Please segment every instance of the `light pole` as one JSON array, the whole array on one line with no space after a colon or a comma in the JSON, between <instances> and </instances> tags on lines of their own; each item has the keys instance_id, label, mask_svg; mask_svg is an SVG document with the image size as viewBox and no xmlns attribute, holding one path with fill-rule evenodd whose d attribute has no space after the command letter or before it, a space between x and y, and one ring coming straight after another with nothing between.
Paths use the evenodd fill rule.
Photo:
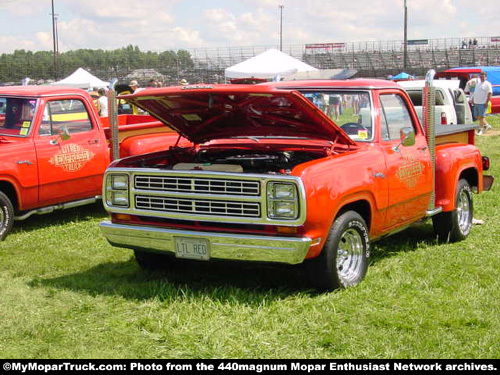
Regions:
<instances>
[{"instance_id":1,"label":"light pole","mask_svg":"<svg viewBox=\"0 0 500 375\"><path fill-rule=\"evenodd\" d=\"M282 35L283 13L283 11L284 5L278 5L280 9L280 47L280 51L282 51L282 39L283 41Z\"/></svg>"},{"instance_id":2,"label":"light pole","mask_svg":"<svg viewBox=\"0 0 500 375\"><path fill-rule=\"evenodd\" d=\"M408 42L407 37L407 2L408 1L404 0L404 52L403 67L405 71L407 68L407 46Z\"/></svg>"},{"instance_id":3,"label":"light pole","mask_svg":"<svg viewBox=\"0 0 500 375\"><path fill-rule=\"evenodd\" d=\"M54 79L57 80L58 78L58 45L57 24L57 16L54 11L54 0L51 0L52 6L52 11L51 15L52 15L53 37L54 59Z\"/></svg>"}]
</instances>

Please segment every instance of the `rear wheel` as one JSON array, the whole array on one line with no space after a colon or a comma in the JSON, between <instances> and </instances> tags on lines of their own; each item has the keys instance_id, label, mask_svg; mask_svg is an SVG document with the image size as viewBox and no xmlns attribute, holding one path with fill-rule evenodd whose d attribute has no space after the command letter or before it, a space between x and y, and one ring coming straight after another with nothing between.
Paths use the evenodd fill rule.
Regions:
<instances>
[{"instance_id":1,"label":"rear wheel","mask_svg":"<svg viewBox=\"0 0 500 375\"><path fill-rule=\"evenodd\" d=\"M12 228L14 220L14 209L12 204L9 198L2 192L0 192L0 241L2 241L8 234Z\"/></svg>"},{"instance_id":2,"label":"rear wheel","mask_svg":"<svg viewBox=\"0 0 500 375\"><path fill-rule=\"evenodd\" d=\"M458 183L455 200L455 210L441 213L433 217L433 224L434 230L440 242L456 242L465 239L469 234L472 226L473 212L473 204L472 191L469 184L465 179L461 179Z\"/></svg>"},{"instance_id":3,"label":"rear wheel","mask_svg":"<svg viewBox=\"0 0 500 375\"><path fill-rule=\"evenodd\" d=\"M354 286L363 280L367 272L369 252L369 235L366 223L358 213L353 211L347 211L341 215L335 220L321 254L316 258L308 261L306 265L310 280L318 288L330 290Z\"/></svg>"}]
</instances>

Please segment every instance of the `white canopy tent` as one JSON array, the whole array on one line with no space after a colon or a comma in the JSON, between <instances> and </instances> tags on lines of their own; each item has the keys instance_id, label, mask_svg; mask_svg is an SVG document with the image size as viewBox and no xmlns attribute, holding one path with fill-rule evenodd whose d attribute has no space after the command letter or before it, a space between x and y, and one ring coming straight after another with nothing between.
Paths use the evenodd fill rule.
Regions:
<instances>
[{"instance_id":1,"label":"white canopy tent","mask_svg":"<svg viewBox=\"0 0 500 375\"><path fill-rule=\"evenodd\" d=\"M51 85L66 86L76 87L84 89L95 88L107 87L110 83L101 80L82 68L78 68L76 71L69 76L59 81L51 83Z\"/></svg>"},{"instance_id":2,"label":"white canopy tent","mask_svg":"<svg viewBox=\"0 0 500 375\"><path fill-rule=\"evenodd\" d=\"M277 76L283 76L298 72L312 71L316 71L317 69L276 49L271 49L233 66L225 69L225 74L226 78L262 78L271 79Z\"/></svg>"}]
</instances>

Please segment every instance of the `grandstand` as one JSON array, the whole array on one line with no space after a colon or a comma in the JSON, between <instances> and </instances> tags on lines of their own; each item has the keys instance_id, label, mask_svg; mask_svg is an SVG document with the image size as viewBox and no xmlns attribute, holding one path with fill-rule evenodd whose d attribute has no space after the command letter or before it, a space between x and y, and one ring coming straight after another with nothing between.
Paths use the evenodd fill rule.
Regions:
<instances>
[{"instance_id":1,"label":"grandstand","mask_svg":"<svg viewBox=\"0 0 500 375\"><path fill-rule=\"evenodd\" d=\"M402 40L373 41L363 42L334 42L299 45L285 45L282 51L319 69L354 69L358 71L356 76L386 78L404 71L415 76L422 76L431 68L438 71L461 66L491 66L500 65L500 37L465 37L461 38L450 38L409 40L407 47L407 68L404 67L404 44ZM104 80L118 79L123 82L136 79L144 85L150 77L136 72L154 72L167 85L177 84L180 79L186 79L191 83L225 83L224 69L276 47L277 45L187 49L189 66L178 59L173 64L167 65L159 59L141 60L139 67L137 60L132 61L135 55L125 57L125 61L120 64L97 59L77 66L70 63L61 68L58 76L67 76L80 66ZM22 78L30 77L32 82L43 83L49 82L54 78L51 54L46 53L46 63L37 65L32 52L20 54L0 55L0 75L5 84L19 84Z\"/></svg>"},{"instance_id":2,"label":"grandstand","mask_svg":"<svg viewBox=\"0 0 500 375\"><path fill-rule=\"evenodd\" d=\"M423 39L412 45L410 40L407 47L407 67L404 69L404 45L402 40L341 43L328 43L284 46L283 52L303 61L308 64L320 69L342 69L349 68L358 70L358 76L371 77L385 77L396 74L404 70L412 75L421 76L430 69L442 70L460 66L473 66L500 65L500 37L466 37L460 38ZM195 63L195 71L190 72L192 82L201 79L212 82L221 82L224 78L224 69L277 46L271 46L236 47L209 49L193 49L189 51Z\"/></svg>"}]
</instances>

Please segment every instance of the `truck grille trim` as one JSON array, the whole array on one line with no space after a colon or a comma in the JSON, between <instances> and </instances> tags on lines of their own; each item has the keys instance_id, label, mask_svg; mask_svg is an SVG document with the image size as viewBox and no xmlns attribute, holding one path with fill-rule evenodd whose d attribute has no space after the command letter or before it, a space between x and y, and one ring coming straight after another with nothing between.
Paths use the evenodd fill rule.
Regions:
<instances>
[{"instance_id":1,"label":"truck grille trim","mask_svg":"<svg viewBox=\"0 0 500 375\"><path fill-rule=\"evenodd\" d=\"M196 193L201 194L233 195L260 196L260 185L259 181L224 179L213 179L192 177L168 176L142 176L135 176L135 188L138 190L150 190L174 192Z\"/></svg>"},{"instance_id":2,"label":"truck grille trim","mask_svg":"<svg viewBox=\"0 0 500 375\"><path fill-rule=\"evenodd\" d=\"M248 217L256 218L260 217L260 204L255 202L214 201L210 200L182 199L167 197L157 197L137 195L135 203L136 208L155 211L168 212L175 212L192 214L205 215L227 216Z\"/></svg>"}]
</instances>

